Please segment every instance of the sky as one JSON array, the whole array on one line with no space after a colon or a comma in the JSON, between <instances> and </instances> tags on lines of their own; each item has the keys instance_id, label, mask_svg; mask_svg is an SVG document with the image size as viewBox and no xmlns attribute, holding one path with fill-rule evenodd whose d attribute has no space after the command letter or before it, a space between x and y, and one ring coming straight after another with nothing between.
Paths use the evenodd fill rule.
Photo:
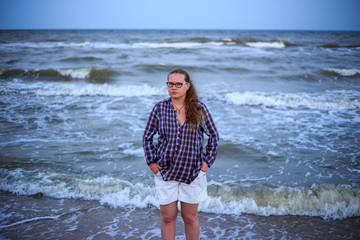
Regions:
<instances>
[{"instance_id":1,"label":"sky","mask_svg":"<svg viewBox=\"0 0 360 240\"><path fill-rule=\"evenodd\" d=\"M266 30L351 30L360 31L360 0L180 0L59 0L0 0L0 29L243 29Z\"/></svg>"}]
</instances>

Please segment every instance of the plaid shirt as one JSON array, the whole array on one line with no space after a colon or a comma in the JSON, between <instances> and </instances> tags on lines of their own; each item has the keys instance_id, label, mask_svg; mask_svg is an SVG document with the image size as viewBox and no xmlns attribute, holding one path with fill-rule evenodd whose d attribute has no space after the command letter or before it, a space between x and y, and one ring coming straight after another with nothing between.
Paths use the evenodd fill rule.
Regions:
<instances>
[{"instance_id":1,"label":"plaid shirt","mask_svg":"<svg viewBox=\"0 0 360 240\"><path fill-rule=\"evenodd\" d=\"M162 168L160 172L165 181L173 180L189 184L199 175L199 168L204 161L210 166L214 163L216 156L218 147L219 137L217 130L209 112L205 104L199 101L200 106L203 114L201 124L197 124L192 130L188 130L188 119L184 124L180 126L177 117L176 111L172 105L170 97L157 103L154 107L147 123L143 137L143 146L147 164L155 163L159 164ZM209 136L208 143L206 147L206 153L204 153L203 148L204 137L203 132ZM158 142L156 146L153 143L153 136L158 133Z\"/></svg>"}]
</instances>

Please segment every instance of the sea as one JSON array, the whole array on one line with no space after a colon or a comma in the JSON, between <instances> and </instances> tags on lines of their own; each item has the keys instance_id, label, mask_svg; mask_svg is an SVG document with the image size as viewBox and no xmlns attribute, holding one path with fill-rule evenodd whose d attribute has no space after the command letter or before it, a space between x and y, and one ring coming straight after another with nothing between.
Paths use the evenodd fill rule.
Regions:
<instances>
[{"instance_id":1,"label":"sea","mask_svg":"<svg viewBox=\"0 0 360 240\"><path fill-rule=\"evenodd\" d=\"M360 32L332 31L203 30L0 30L0 238L9 239L93 239L160 239L160 218L159 205L154 195L154 177L145 160L142 145L142 138L147 120L154 104L168 97L166 83L168 72L179 67L188 71L196 87L200 100L206 104L219 131L220 143L216 160L207 173L209 198L198 206L202 239L360 239ZM180 215L177 224L177 239L185 239Z\"/></svg>"}]
</instances>

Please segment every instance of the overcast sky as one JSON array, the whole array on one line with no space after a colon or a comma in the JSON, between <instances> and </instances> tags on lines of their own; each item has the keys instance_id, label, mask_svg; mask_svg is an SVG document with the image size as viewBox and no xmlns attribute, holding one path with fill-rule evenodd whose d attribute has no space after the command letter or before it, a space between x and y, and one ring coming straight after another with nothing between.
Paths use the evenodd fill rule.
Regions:
<instances>
[{"instance_id":1,"label":"overcast sky","mask_svg":"<svg viewBox=\"0 0 360 240\"><path fill-rule=\"evenodd\" d=\"M360 31L360 0L181 0L68 0L0 0L0 29L108 29L244 29L317 30L355 30Z\"/></svg>"}]
</instances>

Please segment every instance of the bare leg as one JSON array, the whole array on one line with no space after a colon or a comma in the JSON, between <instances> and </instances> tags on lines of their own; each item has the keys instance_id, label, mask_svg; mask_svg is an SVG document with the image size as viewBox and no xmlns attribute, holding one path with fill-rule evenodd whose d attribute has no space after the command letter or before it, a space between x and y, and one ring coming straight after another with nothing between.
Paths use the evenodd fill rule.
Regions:
<instances>
[{"instance_id":1,"label":"bare leg","mask_svg":"<svg viewBox=\"0 0 360 240\"><path fill-rule=\"evenodd\" d=\"M160 205L161 215L162 215L161 230L162 239L165 240L171 240L175 239L176 227L176 220L178 213L178 208L177 201L176 201L166 205Z\"/></svg>"},{"instance_id":2,"label":"bare leg","mask_svg":"<svg viewBox=\"0 0 360 240\"><path fill-rule=\"evenodd\" d=\"M200 232L200 228L198 219L197 214L198 208L198 204L192 204L181 202L181 215L183 219L185 226L185 231L186 239L189 240L198 240L199 238Z\"/></svg>"}]
</instances>

